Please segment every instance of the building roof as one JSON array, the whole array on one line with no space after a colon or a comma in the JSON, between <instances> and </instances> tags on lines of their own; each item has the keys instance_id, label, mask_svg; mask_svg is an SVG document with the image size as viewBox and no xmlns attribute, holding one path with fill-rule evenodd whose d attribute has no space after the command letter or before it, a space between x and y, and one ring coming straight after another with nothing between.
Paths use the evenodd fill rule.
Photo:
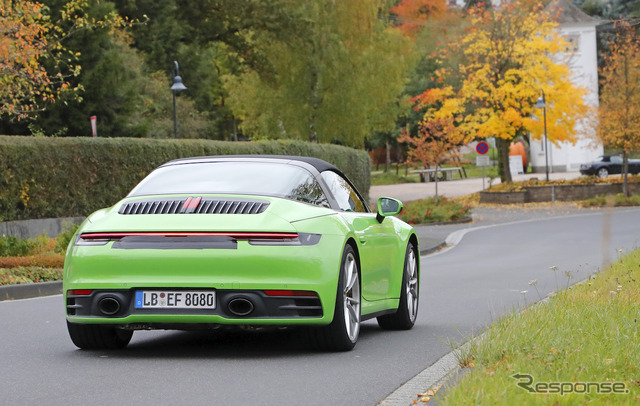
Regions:
<instances>
[{"instance_id":1,"label":"building roof","mask_svg":"<svg viewBox=\"0 0 640 406\"><path fill-rule=\"evenodd\" d=\"M602 23L600 19L590 16L574 5L568 0L552 0L547 6L545 10L555 12L557 9L559 13L557 19L558 23L562 24L585 23L590 23L596 25Z\"/></svg>"}]
</instances>

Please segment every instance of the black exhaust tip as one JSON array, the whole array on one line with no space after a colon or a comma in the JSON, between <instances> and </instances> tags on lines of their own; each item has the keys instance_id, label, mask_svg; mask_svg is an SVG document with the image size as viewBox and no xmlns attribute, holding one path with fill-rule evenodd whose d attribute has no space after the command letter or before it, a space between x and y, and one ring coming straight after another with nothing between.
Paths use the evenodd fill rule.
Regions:
<instances>
[{"instance_id":1,"label":"black exhaust tip","mask_svg":"<svg viewBox=\"0 0 640 406\"><path fill-rule=\"evenodd\" d=\"M248 299L242 297L238 297L229 301L227 306L229 311L234 315L239 316L246 316L250 314L254 310L254 306L252 302Z\"/></svg>"},{"instance_id":2,"label":"black exhaust tip","mask_svg":"<svg viewBox=\"0 0 640 406\"><path fill-rule=\"evenodd\" d=\"M101 299L98 303L98 310L105 315L110 316L114 315L120 311L121 306L119 300L113 297L106 297Z\"/></svg>"}]
</instances>

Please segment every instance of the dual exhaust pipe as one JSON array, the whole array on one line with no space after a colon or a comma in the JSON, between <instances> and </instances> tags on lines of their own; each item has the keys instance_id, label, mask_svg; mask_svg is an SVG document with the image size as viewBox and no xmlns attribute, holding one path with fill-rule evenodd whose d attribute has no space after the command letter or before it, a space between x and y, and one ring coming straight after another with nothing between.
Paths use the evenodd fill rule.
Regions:
<instances>
[{"instance_id":1,"label":"dual exhaust pipe","mask_svg":"<svg viewBox=\"0 0 640 406\"><path fill-rule=\"evenodd\" d=\"M235 316L242 317L246 316L252 313L254 309L254 305L252 301L244 297L236 297L227 302L227 308L229 312ZM106 296L98 301L98 309L104 316L112 316L117 314L121 309L121 303L118 298L111 296Z\"/></svg>"}]
</instances>

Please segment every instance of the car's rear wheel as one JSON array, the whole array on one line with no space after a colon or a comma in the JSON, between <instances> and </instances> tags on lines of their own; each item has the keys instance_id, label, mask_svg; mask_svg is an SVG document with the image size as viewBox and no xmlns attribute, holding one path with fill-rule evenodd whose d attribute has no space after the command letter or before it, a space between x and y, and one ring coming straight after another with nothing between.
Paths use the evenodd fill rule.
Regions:
<instances>
[{"instance_id":1,"label":"car's rear wheel","mask_svg":"<svg viewBox=\"0 0 640 406\"><path fill-rule=\"evenodd\" d=\"M598 169L597 174L597 175L599 178L603 178L607 177L609 173L608 169L603 167L603 168Z\"/></svg>"},{"instance_id":2,"label":"car's rear wheel","mask_svg":"<svg viewBox=\"0 0 640 406\"><path fill-rule=\"evenodd\" d=\"M416 321L419 301L419 266L418 262L419 258L414 244L409 243L407 247L403 272L402 285L398 309L395 313L379 316L377 320L380 327L387 330L407 330L412 328Z\"/></svg>"},{"instance_id":3,"label":"car's rear wheel","mask_svg":"<svg viewBox=\"0 0 640 406\"><path fill-rule=\"evenodd\" d=\"M120 349L126 347L132 338L133 330L124 330L112 326L106 325L78 324L67 322L68 331L72 341L78 348L85 349Z\"/></svg>"},{"instance_id":4,"label":"car's rear wheel","mask_svg":"<svg viewBox=\"0 0 640 406\"><path fill-rule=\"evenodd\" d=\"M314 328L310 330L312 342L320 349L335 351L348 351L354 348L359 335L361 315L361 302L360 279L358 262L352 246L346 245L343 252L338 283L333 321L327 327Z\"/></svg>"}]
</instances>

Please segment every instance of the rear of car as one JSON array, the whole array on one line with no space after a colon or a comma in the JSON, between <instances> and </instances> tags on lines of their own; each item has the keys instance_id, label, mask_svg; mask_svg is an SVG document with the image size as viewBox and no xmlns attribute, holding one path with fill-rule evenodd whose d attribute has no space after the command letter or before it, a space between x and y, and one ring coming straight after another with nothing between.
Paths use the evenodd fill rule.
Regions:
<instances>
[{"instance_id":1,"label":"rear of car","mask_svg":"<svg viewBox=\"0 0 640 406\"><path fill-rule=\"evenodd\" d=\"M384 295L369 306L371 317L387 315L383 325L397 326L393 315L402 301L401 283L414 287L407 305L417 309L417 241L411 227L392 217L380 226L385 216L398 214L401 203L387 199L392 208L377 214L369 212L365 202L340 172L325 162L309 158L301 159L241 157L231 158L211 157L173 161L158 168L148 176L124 199L113 206L94 213L82 224L67 251L64 269L63 287L69 334L79 348L121 348L127 345L134 331L144 329L204 329L222 325L287 326L320 326L315 336L326 343L328 348L346 350L353 348L357 339L361 314L360 279L364 271L364 292L373 292L383 286L396 293ZM376 249L376 244L391 249L385 253L389 266L373 271L360 268ZM412 255L410 280L402 276L405 251ZM415 320L415 311L409 320L404 316L401 328L410 328ZM368 235L369 230L391 230L386 236ZM321 175L317 168L330 171ZM412 235L413 241L408 250L407 245ZM369 238L368 246L360 246Z\"/></svg>"}]
</instances>

